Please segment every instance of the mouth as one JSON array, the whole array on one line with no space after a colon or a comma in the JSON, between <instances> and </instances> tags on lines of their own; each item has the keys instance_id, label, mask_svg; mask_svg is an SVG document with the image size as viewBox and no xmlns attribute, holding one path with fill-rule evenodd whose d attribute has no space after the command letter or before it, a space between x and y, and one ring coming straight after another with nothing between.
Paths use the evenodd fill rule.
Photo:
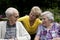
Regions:
<instances>
[{"instance_id":1,"label":"mouth","mask_svg":"<svg viewBox=\"0 0 60 40\"><path fill-rule=\"evenodd\" d=\"M17 21L16 19L15 21Z\"/></svg>"}]
</instances>

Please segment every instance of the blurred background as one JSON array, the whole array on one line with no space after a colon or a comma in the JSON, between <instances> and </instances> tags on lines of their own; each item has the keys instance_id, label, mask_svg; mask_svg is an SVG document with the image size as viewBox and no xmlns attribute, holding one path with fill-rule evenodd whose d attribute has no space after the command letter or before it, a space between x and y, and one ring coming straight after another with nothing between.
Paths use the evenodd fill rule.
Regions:
<instances>
[{"instance_id":1,"label":"blurred background","mask_svg":"<svg viewBox=\"0 0 60 40\"><path fill-rule=\"evenodd\" d=\"M54 13L55 21L60 22L60 0L0 0L0 16L0 20L3 20L1 18L3 18L5 17L5 13L4 13L7 8L9 7L13 7L17 8L20 13L20 17L25 16L23 15L28 15L30 11L33 6L39 6L42 10L43 11L48 10ZM5 20L6 19L4 19L4 20Z\"/></svg>"}]
</instances>

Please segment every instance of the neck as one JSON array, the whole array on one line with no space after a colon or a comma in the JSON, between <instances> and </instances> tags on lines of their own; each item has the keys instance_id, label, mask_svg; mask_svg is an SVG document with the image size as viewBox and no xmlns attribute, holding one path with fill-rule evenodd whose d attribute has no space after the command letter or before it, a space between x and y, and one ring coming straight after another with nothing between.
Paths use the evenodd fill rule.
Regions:
<instances>
[{"instance_id":1,"label":"neck","mask_svg":"<svg viewBox=\"0 0 60 40\"><path fill-rule=\"evenodd\" d=\"M11 25L14 25L16 23L12 21L9 21L10 26Z\"/></svg>"},{"instance_id":2,"label":"neck","mask_svg":"<svg viewBox=\"0 0 60 40\"><path fill-rule=\"evenodd\" d=\"M31 27L34 23L35 21L36 20L32 21L34 20L29 20L30 24Z\"/></svg>"},{"instance_id":3,"label":"neck","mask_svg":"<svg viewBox=\"0 0 60 40\"><path fill-rule=\"evenodd\" d=\"M34 22L35 20L36 19L32 20L29 19L30 22Z\"/></svg>"},{"instance_id":4,"label":"neck","mask_svg":"<svg viewBox=\"0 0 60 40\"><path fill-rule=\"evenodd\" d=\"M49 29L52 27L52 23L49 23L45 26Z\"/></svg>"}]
</instances>

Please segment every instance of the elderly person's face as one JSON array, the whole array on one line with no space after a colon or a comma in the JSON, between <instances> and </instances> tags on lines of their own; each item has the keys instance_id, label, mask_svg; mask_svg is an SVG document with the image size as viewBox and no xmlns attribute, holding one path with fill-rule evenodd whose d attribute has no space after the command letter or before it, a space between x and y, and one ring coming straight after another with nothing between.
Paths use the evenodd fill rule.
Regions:
<instances>
[{"instance_id":1,"label":"elderly person's face","mask_svg":"<svg viewBox=\"0 0 60 40\"><path fill-rule=\"evenodd\" d=\"M50 21L46 16L42 16L42 24L45 26L50 23Z\"/></svg>"},{"instance_id":2,"label":"elderly person's face","mask_svg":"<svg viewBox=\"0 0 60 40\"><path fill-rule=\"evenodd\" d=\"M19 16L19 14L18 13L14 13L14 14L10 16L10 21L16 22Z\"/></svg>"},{"instance_id":3,"label":"elderly person's face","mask_svg":"<svg viewBox=\"0 0 60 40\"><path fill-rule=\"evenodd\" d=\"M38 16L39 14L32 11L31 13L30 11L29 17L31 21L34 21L37 17L38 19Z\"/></svg>"}]
</instances>

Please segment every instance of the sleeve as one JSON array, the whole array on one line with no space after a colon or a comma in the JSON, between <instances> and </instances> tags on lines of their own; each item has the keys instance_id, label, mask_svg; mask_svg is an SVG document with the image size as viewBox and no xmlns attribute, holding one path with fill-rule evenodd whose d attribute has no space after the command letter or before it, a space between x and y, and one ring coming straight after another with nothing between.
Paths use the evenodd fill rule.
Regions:
<instances>
[{"instance_id":1,"label":"sleeve","mask_svg":"<svg viewBox=\"0 0 60 40\"><path fill-rule=\"evenodd\" d=\"M19 35L18 40L30 40L31 38L29 34L23 26L21 22L20 26L21 26L19 30Z\"/></svg>"},{"instance_id":2,"label":"sleeve","mask_svg":"<svg viewBox=\"0 0 60 40\"><path fill-rule=\"evenodd\" d=\"M60 23L57 27L57 32L59 38L60 36Z\"/></svg>"},{"instance_id":3,"label":"sleeve","mask_svg":"<svg viewBox=\"0 0 60 40\"><path fill-rule=\"evenodd\" d=\"M0 23L0 40L1 38L1 21Z\"/></svg>"},{"instance_id":4,"label":"sleeve","mask_svg":"<svg viewBox=\"0 0 60 40\"><path fill-rule=\"evenodd\" d=\"M40 24L42 24L42 22L43 21L39 20Z\"/></svg>"},{"instance_id":5,"label":"sleeve","mask_svg":"<svg viewBox=\"0 0 60 40\"><path fill-rule=\"evenodd\" d=\"M38 17L37 19L38 23L41 24L42 24L42 22Z\"/></svg>"},{"instance_id":6,"label":"sleeve","mask_svg":"<svg viewBox=\"0 0 60 40\"><path fill-rule=\"evenodd\" d=\"M40 34L42 30L41 24L40 26L39 24L36 36L40 36Z\"/></svg>"},{"instance_id":7,"label":"sleeve","mask_svg":"<svg viewBox=\"0 0 60 40\"><path fill-rule=\"evenodd\" d=\"M4 22L5 21L0 21L0 40L2 37L2 32L3 26L2 26Z\"/></svg>"}]
</instances>

